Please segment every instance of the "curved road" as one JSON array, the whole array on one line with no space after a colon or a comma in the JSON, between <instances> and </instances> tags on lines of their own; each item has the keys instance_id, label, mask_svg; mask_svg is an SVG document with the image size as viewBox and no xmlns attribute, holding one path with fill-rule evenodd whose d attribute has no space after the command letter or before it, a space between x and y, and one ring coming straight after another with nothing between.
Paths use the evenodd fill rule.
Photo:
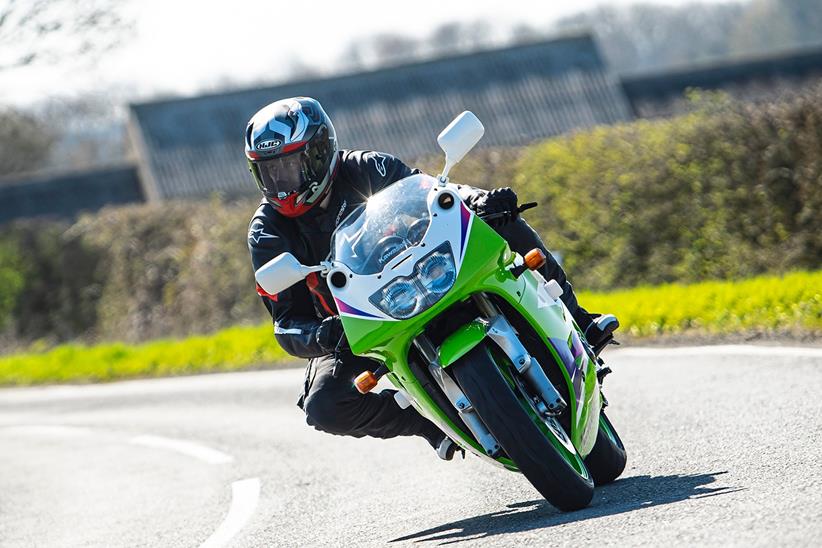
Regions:
<instances>
[{"instance_id":1,"label":"curved road","mask_svg":"<svg viewBox=\"0 0 822 548\"><path fill-rule=\"evenodd\" d=\"M614 372L606 381L610 415L629 449L629 465L621 480L596 492L591 508L564 515L543 502L523 478L472 459L440 462L422 440L358 440L321 434L307 427L294 402L303 377L300 370L267 371L126 382L104 385L0 390L0 546L263 546L432 545L463 543L473 545L745 545L817 545L822 535L822 349L720 346L710 347L616 350L607 355Z\"/></svg>"}]
</instances>

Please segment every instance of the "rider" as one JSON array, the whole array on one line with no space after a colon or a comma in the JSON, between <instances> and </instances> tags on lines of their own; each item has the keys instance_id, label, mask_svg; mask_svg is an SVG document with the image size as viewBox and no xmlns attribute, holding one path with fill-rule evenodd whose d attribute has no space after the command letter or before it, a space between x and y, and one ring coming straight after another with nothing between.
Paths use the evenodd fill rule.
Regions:
<instances>
[{"instance_id":1,"label":"rider","mask_svg":"<svg viewBox=\"0 0 822 548\"><path fill-rule=\"evenodd\" d=\"M273 102L254 114L245 131L245 151L249 167L263 198L249 225L248 242L254 271L283 252L290 252L303 264L315 265L328 257L332 230L355 208L384 187L418 172L391 155L369 151L339 150L333 125L318 101L304 96ZM400 408L389 390L361 395L351 381L361 372L373 368L374 361L350 353L336 306L324 279L313 273L303 281L275 295L268 294L257 284L257 290L273 319L275 340L291 355L309 359L303 393L298 403L306 414L308 424L331 434L385 438L415 434L424 437L444 460L451 460L457 446L434 425L412 407ZM536 232L517 214L517 196L509 187L486 191L468 188L467 204L479 214L510 212L497 222L495 228L520 255L538 246L548 259L541 272L546 279L555 279L565 291L561 297L592 346L603 340L619 325L615 317L593 315L580 307L563 270L546 249Z\"/></svg>"}]
</instances>

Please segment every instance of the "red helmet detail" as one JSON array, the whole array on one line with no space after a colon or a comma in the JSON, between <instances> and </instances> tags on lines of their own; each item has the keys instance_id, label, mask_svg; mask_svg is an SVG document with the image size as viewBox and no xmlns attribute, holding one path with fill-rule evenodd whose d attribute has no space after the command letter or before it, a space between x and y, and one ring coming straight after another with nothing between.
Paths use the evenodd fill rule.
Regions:
<instances>
[{"instance_id":1,"label":"red helmet detail","mask_svg":"<svg viewBox=\"0 0 822 548\"><path fill-rule=\"evenodd\" d=\"M288 144L282 147L281 151L283 154L291 152L298 150L304 146L308 141L299 141L292 143Z\"/></svg>"}]
</instances>

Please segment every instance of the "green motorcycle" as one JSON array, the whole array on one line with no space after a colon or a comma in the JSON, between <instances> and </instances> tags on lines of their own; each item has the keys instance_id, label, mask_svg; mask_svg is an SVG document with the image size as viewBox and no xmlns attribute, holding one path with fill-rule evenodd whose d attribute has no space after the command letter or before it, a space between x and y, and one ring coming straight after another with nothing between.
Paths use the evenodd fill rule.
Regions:
<instances>
[{"instance_id":1,"label":"green motorcycle","mask_svg":"<svg viewBox=\"0 0 822 548\"><path fill-rule=\"evenodd\" d=\"M437 138L447 157L443 174L435 178L420 173L397 182L371 197L340 224L334 234L329 259L316 266L303 266L290 254L282 254L256 271L257 282L269 293L276 294L316 271L326 276L353 353L373 358L382 364L375 372L367 372L355 380L361 393L373 388L383 374L398 388L396 399L402 407L412 406L436 424L462 448L490 462L522 473L549 502L561 510L576 510L591 503L594 485L613 481L622 473L626 460L625 447L602 409L607 403L601 392L601 378L609 370L598 356L600 348L591 348L560 298L562 290L555 280L545 280L537 270L546 260L538 249L523 257L511 251L505 240L465 205L458 185L448 182L447 174L481 138L485 129L473 114L466 111L454 120Z\"/></svg>"}]
</instances>

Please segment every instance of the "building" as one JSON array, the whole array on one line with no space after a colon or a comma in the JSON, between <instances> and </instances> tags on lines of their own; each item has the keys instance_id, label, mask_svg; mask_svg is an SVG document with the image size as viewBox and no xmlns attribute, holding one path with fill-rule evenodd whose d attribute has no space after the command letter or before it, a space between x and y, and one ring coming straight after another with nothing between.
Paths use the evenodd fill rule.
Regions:
<instances>
[{"instance_id":1,"label":"building","mask_svg":"<svg viewBox=\"0 0 822 548\"><path fill-rule=\"evenodd\" d=\"M136 104L130 107L130 133L139 156L140 177L148 200L204 197L216 191L228 196L257 192L250 183L243 152L243 132L252 113L273 100L304 94L319 99L333 119L341 147L383 150L409 160L437 152L436 135L457 115L465 109L475 112L487 128L480 146L512 146L598 124L608 124L631 119L630 109L616 79L610 76L591 35L577 35L543 42L426 61L374 71L204 96Z\"/></svg>"},{"instance_id":2,"label":"building","mask_svg":"<svg viewBox=\"0 0 822 548\"><path fill-rule=\"evenodd\" d=\"M143 191L138 176L136 167L132 165L120 165L62 173L39 173L0 181L0 224L19 218L38 217L73 218L82 212L93 212L107 205L117 205L144 201Z\"/></svg>"},{"instance_id":3,"label":"building","mask_svg":"<svg viewBox=\"0 0 822 548\"><path fill-rule=\"evenodd\" d=\"M672 116L688 110L686 92L690 89L723 91L737 99L745 101L773 101L822 78L822 48L783 52L761 56L720 60L705 64L693 65L656 72L623 76L620 82L635 116L644 118Z\"/></svg>"}]
</instances>

